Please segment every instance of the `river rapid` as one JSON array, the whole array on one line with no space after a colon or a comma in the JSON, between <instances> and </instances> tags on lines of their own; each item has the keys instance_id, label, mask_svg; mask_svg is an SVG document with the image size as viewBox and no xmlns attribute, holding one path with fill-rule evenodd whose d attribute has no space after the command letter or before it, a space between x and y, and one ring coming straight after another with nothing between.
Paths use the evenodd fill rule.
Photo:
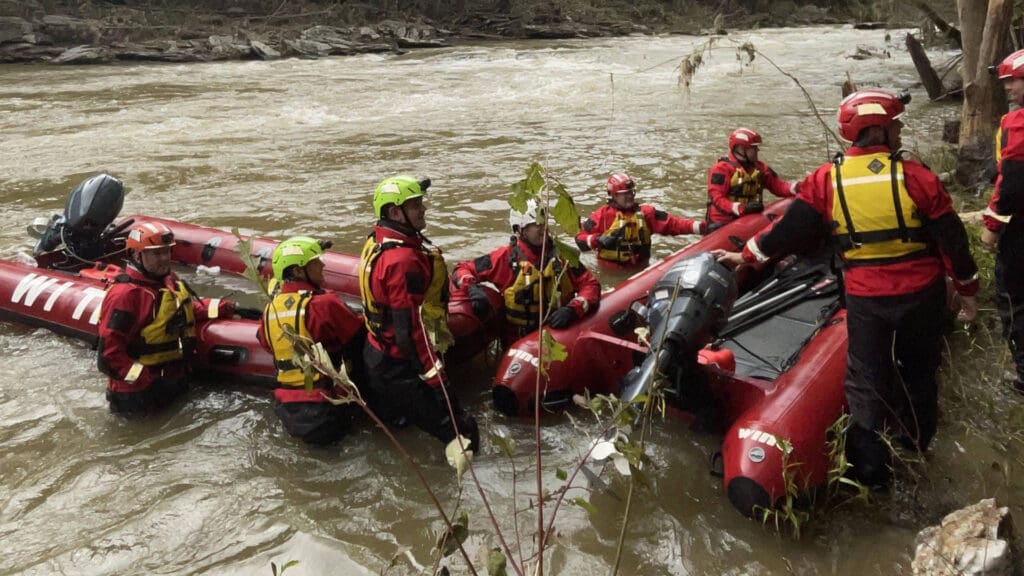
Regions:
<instances>
[{"instance_id":1,"label":"river rapid","mask_svg":"<svg viewBox=\"0 0 1024 576\"><path fill-rule=\"evenodd\" d=\"M746 40L802 83L830 128L847 71L859 85L912 90L903 145L930 154L937 150L942 121L958 115L957 105L928 103L902 44L903 33L821 27L735 33L716 42L686 93L679 85L678 62L706 40L687 36L492 43L391 55L265 62L84 67L0 66L0 253L7 259L32 249L24 225L61 210L68 191L86 176L105 170L123 179L129 191L123 213L150 214L281 238L299 233L332 239L339 250L356 253L372 224L371 195L377 180L400 172L431 177L426 234L445 251L450 266L506 243L509 187L535 159L563 181L585 214L601 205L608 173L627 170L638 182L638 199L675 213L700 218L705 211L705 171L724 153L730 129L749 125L765 137L761 156L786 179L796 179L829 158L823 129L799 87L759 54L752 66L741 66L734 48ZM413 474L381 433L365 425L333 449L310 449L283 433L267 394L209 381L165 413L145 421L127 421L109 414L93 351L82 343L11 323L0 323L0 352L8 365L0 381L0 574L271 574L270 562L300 561L288 575L378 574L395 558L394 574L416 573L415 563L427 565L440 520ZM918 479L866 504L852 503L812 518L797 541L738 515L707 466L721 439L692 431L676 420L655 423L649 445L656 487L634 497L621 574L810 574L814 575L909 574L915 533L953 509L993 495L1024 519L1024 482L1012 474L1024 460L1021 442L1000 442L946 419ZM475 470L509 539L515 540L512 517L518 511L524 556L534 551L532 424L498 415L490 407L491 368L481 360L451 371L456 389L486 431L509 435L518 445L514 464L486 440ZM557 543L546 558L549 574L588 575L609 571L626 502L595 491L593 515L568 504L557 512ZM588 438L564 415L549 415L542 428L545 487L557 488L556 468L569 469ZM449 510L459 498L459 487L435 440L412 428L397 432ZM482 502L467 478L460 501L470 518L469 552L498 545ZM244 280L194 275L182 274L202 290L252 299ZM656 238L655 254L664 257L693 238ZM859 45L892 57L855 60L847 57ZM605 287L624 278L600 272ZM997 350L1003 344L992 339L974 345ZM613 480L612 487L621 497L627 484ZM468 573L456 558L453 573Z\"/></svg>"}]
</instances>

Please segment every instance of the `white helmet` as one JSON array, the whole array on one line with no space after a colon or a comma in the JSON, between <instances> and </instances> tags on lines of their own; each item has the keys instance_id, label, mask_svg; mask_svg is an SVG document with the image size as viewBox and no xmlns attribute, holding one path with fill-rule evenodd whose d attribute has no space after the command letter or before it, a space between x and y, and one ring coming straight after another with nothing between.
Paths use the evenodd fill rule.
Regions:
<instances>
[{"instance_id":1,"label":"white helmet","mask_svg":"<svg viewBox=\"0 0 1024 576\"><path fill-rule=\"evenodd\" d=\"M543 221L544 215L543 210L538 210L538 202L534 199L529 199L527 203L526 213L521 213L514 209L511 210L509 216L509 223L511 228L514 233L518 233L529 224L536 224Z\"/></svg>"}]
</instances>

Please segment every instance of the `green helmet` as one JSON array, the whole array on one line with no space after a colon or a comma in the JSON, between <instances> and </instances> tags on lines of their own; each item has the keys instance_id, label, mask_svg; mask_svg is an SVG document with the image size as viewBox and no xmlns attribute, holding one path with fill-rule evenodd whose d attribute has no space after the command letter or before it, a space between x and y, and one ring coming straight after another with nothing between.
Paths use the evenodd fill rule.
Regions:
<instances>
[{"instance_id":1,"label":"green helmet","mask_svg":"<svg viewBox=\"0 0 1024 576\"><path fill-rule=\"evenodd\" d=\"M280 282L284 280L284 272L291 266L298 266L303 267L313 260L320 258L323 252L321 246L315 239L305 236L296 236L281 242L274 251L272 257L272 267L275 278Z\"/></svg>"},{"instance_id":2,"label":"green helmet","mask_svg":"<svg viewBox=\"0 0 1024 576\"><path fill-rule=\"evenodd\" d=\"M411 176L401 175L382 180L378 185L373 195L373 203L375 215L378 219L382 218L382 208L390 203L400 207L406 200L424 196L424 191L419 180Z\"/></svg>"}]
</instances>

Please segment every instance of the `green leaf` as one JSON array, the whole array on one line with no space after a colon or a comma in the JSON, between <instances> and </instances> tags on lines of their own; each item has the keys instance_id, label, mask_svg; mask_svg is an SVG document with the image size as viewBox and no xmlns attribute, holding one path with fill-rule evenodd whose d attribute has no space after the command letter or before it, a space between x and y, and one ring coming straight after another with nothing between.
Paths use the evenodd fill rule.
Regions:
<instances>
[{"instance_id":1,"label":"green leaf","mask_svg":"<svg viewBox=\"0 0 1024 576\"><path fill-rule=\"evenodd\" d=\"M463 509L457 519L453 521L451 530L446 529L438 538L435 546L441 553L443 557L449 556L456 551L459 547L468 537L468 514Z\"/></svg>"},{"instance_id":2,"label":"green leaf","mask_svg":"<svg viewBox=\"0 0 1024 576\"><path fill-rule=\"evenodd\" d=\"M615 415L614 423L617 428L624 428L632 424L635 419L635 414L632 410L627 408L620 411Z\"/></svg>"},{"instance_id":3,"label":"green leaf","mask_svg":"<svg viewBox=\"0 0 1024 576\"><path fill-rule=\"evenodd\" d=\"M568 357L568 352L565 346L553 338L550 332L546 329L541 330L542 343L544 350L542 357L542 361L546 366L552 362L565 361Z\"/></svg>"},{"instance_id":4,"label":"green leaf","mask_svg":"<svg viewBox=\"0 0 1024 576\"><path fill-rule=\"evenodd\" d=\"M557 255L563 258L573 267L578 267L580 264L580 252L576 247L565 242L558 238L554 238L554 242L555 250Z\"/></svg>"},{"instance_id":5,"label":"green leaf","mask_svg":"<svg viewBox=\"0 0 1024 576\"><path fill-rule=\"evenodd\" d=\"M554 207L551 211L555 221L566 233L574 237L580 230L580 216L576 209L572 198L566 194L559 194L558 199Z\"/></svg>"},{"instance_id":6,"label":"green leaf","mask_svg":"<svg viewBox=\"0 0 1024 576\"><path fill-rule=\"evenodd\" d=\"M446 457L448 464L456 470L457 477L460 481L473 456L473 451L468 449L464 451L462 446L468 446L470 441L459 434L457 437L447 444L445 451Z\"/></svg>"},{"instance_id":7,"label":"green leaf","mask_svg":"<svg viewBox=\"0 0 1024 576\"><path fill-rule=\"evenodd\" d=\"M596 513L597 509L592 504L581 497L576 497L571 500L571 503L582 508L587 511L587 513L592 515Z\"/></svg>"},{"instance_id":8,"label":"green leaf","mask_svg":"<svg viewBox=\"0 0 1024 576\"><path fill-rule=\"evenodd\" d=\"M291 560L282 565L279 570L275 563L271 561L272 572L273 576L282 576L287 569L298 565L299 561L295 560Z\"/></svg>"},{"instance_id":9,"label":"green leaf","mask_svg":"<svg viewBox=\"0 0 1024 576\"><path fill-rule=\"evenodd\" d=\"M499 548L492 548L488 556L486 566L488 576L507 576L507 560L506 558Z\"/></svg>"},{"instance_id":10,"label":"green leaf","mask_svg":"<svg viewBox=\"0 0 1024 576\"><path fill-rule=\"evenodd\" d=\"M511 208L516 211L525 214L527 210L527 204L529 200L536 197L534 193L527 189L525 185L525 181L520 181L513 185L512 184L513 195L509 198L508 203Z\"/></svg>"},{"instance_id":11,"label":"green leaf","mask_svg":"<svg viewBox=\"0 0 1024 576\"><path fill-rule=\"evenodd\" d=\"M560 468L556 468L556 478L561 481L565 481L566 480L568 476L566 471Z\"/></svg>"},{"instance_id":12,"label":"green leaf","mask_svg":"<svg viewBox=\"0 0 1024 576\"><path fill-rule=\"evenodd\" d=\"M259 264L253 255L253 241L251 237L242 237L237 227L232 227L231 232L238 240L234 250L245 266L243 275L258 287L261 299L264 304L270 301L269 289L266 281L259 272Z\"/></svg>"},{"instance_id":13,"label":"green leaf","mask_svg":"<svg viewBox=\"0 0 1024 576\"><path fill-rule=\"evenodd\" d=\"M311 366L313 365L309 365L304 368L303 372L304 382L304 389L307 393L311 393L313 389L314 381L315 383L314 376L318 372Z\"/></svg>"},{"instance_id":14,"label":"green leaf","mask_svg":"<svg viewBox=\"0 0 1024 576\"><path fill-rule=\"evenodd\" d=\"M533 162L526 172L527 176L525 182L525 187L535 195L539 195L546 183L543 167L538 162Z\"/></svg>"}]
</instances>

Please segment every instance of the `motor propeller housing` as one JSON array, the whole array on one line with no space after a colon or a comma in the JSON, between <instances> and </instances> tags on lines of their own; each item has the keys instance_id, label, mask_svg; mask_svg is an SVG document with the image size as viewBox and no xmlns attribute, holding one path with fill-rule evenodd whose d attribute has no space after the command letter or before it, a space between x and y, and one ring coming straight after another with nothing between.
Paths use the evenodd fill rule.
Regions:
<instances>
[{"instance_id":1,"label":"motor propeller housing","mask_svg":"<svg viewBox=\"0 0 1024 576\"><path fill-rule=\"evenodd\" d=\"M104 256L107 248L109 234L105 234L122 209L125 193L123 185L120 180L106 174L99 174L79 183L69 194L63 215L53 215L33 251L34 256L55 250L62 246L70 254L82 260L93 260Z\"/></svg>"},{"instance_id":2,"label":"motor propeller housing","mask_svg":"<svg viewBox=\"0 0 1024 576\"><path fill-rule=\"evenodd\" d=\"M737 281L734 273L716 260L710 253L704 252L676 263L657 281L649 292L645 319L649 327L650 352L643 364L626 375L620 388L623 400L632 400L647 390L655 373L664 376L676 375L679 367L695 365L699 350L712 341L724 326L738 293Z\"/></svg>"}]
</instances>

